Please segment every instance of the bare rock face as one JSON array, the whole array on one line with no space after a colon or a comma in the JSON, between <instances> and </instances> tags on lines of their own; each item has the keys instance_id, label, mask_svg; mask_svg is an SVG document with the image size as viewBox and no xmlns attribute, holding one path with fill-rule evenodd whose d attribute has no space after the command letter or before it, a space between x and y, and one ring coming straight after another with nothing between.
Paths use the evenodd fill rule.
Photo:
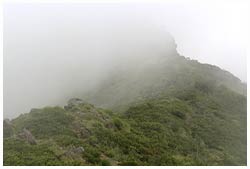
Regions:
<instances>
[{"instance_id":1,"label":"bare rock face","mask_svg":"<svg viewBox=\"0 0 250 169\"><path fill-rule=\"evenodd\" d=\"M22 132L18 134L18 136L20 139L24 139L24 140L33 145L37 144L37 143L34 137L31 133L30 131L25 128L24 128Z\"/></svg>"},{"instance_id":2,"label":"bare rock face","mask_svg":"<svg viewBox=\"0 0 250 169\"><path fill-rule=\"evenodd\" d=\"M3 137L5 138L10 137L14 135L14 128L9 119L5 119L3 122Z\"/></svg>"}]
</instances>

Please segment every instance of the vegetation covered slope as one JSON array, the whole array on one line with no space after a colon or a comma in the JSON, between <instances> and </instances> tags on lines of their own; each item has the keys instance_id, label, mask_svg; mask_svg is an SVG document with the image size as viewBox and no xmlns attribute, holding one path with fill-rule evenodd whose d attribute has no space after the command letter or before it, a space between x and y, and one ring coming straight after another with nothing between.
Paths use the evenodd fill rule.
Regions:
<instances>
[{"instance_id":1,"label":"vegetation covered slope","mask_svg":"<svg viewBox=\"0 0 250 169\"><path fill-rule=\"evenodd\" d=\"M153 58L138 62L132 62L121 68L117 67L114 72L110 74L110 77L100 84L98 88L84 95L83 98L96 105L103 108L106 108L121 112L125 111L129 105L139 101L144 101L150 98L157 98L169 95L170 93L188 89L197 84L200 85L208 85L211 89L207 88L206 90L212 90L212 87L217 87L224 86L233 91L242 95L246 96L246 84L242 83L239 79L230 73L219 68L219 67L207 64L201 64L195 60L191 60L182 56L181 56L176 52L170 55L162 56L156 56Z\"/></svg>"},{"instance_id":2,"label":"vegetation covered slope","mask_svg":"<svg viewBox=\"0 0 250 169\"><path fill-rule=\"evenodd\" d=\"M63 108L59 107L48 107L41 109L33 109L30 113L21 115L17 118L10 121L9 124L12 132L5 126L4 135L4 165L246 165L246 97L236 93L222 86L208 90L209 86L202 86L197 84L187 89L179 91L177 90L164 97L152 99L138 103L130 107L123 114L118 114L104 109L96 108L92 105L85 103L81 101L76 104L69 104ZM24 128L31 132L36 140L36 144L31 144L27 138L19 137Z\"/></svg>"},{"instance_id":3,"label":"vegetation covered slope","mask_svg":"<svg viewBox=\"0 0 250 169\"><path fill-rule=\"evenodd\" d=\"M246 127L247 108L246 103L246 85L230 73L212 65L202 64L179 55L172 47L167 56L157 56L153 58L149 57L145 60L139 62L134 60L115 68L115 71L94 90L83 96L85 101L78 99L71 99L66 107L46 107L42 109L32 109L30 113L23 114L13 120L4 120L4 157L4 165L246 165L246 150L247 146ZM98 108L85 102L94 103Z\"/></svg>"}]
</instances>

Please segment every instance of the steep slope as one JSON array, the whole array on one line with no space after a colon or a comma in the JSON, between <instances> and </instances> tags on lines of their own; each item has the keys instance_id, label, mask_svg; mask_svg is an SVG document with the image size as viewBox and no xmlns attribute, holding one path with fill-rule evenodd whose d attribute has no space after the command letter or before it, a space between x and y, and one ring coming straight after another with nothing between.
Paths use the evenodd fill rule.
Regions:
<instances>
[{"instance_id":1,"label":"steep slope","mask_svg":"<svg viewBox=\"0 0 250 169\"><path fill-rule=\"evenodd\" d=\"M154 57L149 56L143 59L132 59L117 66L107 79L96 89L83 96L84 100L97 106L96 107L79 99L71 99L65 107L46 107L42 109L33 109L28 113L11 120L4 120L4 165L246 165L246 150L247 146L246 123L247 112L246 101L246 85L230 73L215 66L200 63L181 56L177 53L175 43L171 41L172 43L164 55L160 52Z\"/></svg>"},{"instance_id":2,"label":"steep slope","mask_svg":"<svg viewBox=\"0 0 250 169\"><path fill-rule=\"evenodd\" d=\"M64 108L56 107L49 107L42 109L33 109L30 113L22 115L8 122L9 126L13 132L5 132L4 145L4 165L246 165L246 97L231 91L224 87L218 87L208 92L197 86L184 90L173 92L171 96L148 100L133 106L120 115L106 110L96 108L92 105L85 103L78 99L73 99L78 101L72 104L72 100ZM23 134L23 129L30 131L35 139L35 144L31 144L28 137L19 137Z\"/></svg>"},{"instance_id":3,"label":"steep slope","mask_svg":"<svg viewBox=\"0 0 250 169\"><path fill-rule=\"evenodd\" d=\"M110 76L107 80L100 84L98 88L84 95L83 98L100 107L106 108L121 112L127 109L129 105L133 104L136 102L146 100L149 98L157 98L168 95L177 89L180 91L188 89L198 84L200 85L204 84L211 88L215 87L224 86L231 90L240 94L246 96L246 84L242 83L239 79L230 73L212 65L206 64L202 64L194 60L191 60L179 55L176 51L171 53L171 55L159 56L142 61L139 63L131 63L123 68L118 67Z\"/></svg>"},{"instance_id":4,"label":"steep slope","mask_svg":"<svg viewBox=\"0 0 250 169\"><path fill-rule=\"evenodd\" d=\"M21 115L10 122L15 133L9 134L4 133L4 164L7 165L85 165L92 164L84 160L96 155L89 142L91 142L91 136L96 126L111 123L112 125L112 117L108 114L110 112L95 108L91 105L86 103L80 102L72 104L72 100L70 100L68 105L64 108L58 107L48 107L41 109L32 109L30 113ZM29 143L28 137L19 137L23 133L23 129L30 131L36 140L37 144L33 145ZM83 158L82 156L82 152L87 152Z\"/></svg>"}]
</instances>

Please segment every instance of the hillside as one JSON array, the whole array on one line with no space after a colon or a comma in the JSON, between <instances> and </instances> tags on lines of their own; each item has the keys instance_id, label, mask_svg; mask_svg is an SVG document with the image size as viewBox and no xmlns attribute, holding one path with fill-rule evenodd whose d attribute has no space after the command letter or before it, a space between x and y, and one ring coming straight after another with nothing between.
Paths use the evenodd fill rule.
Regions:
<instances>
[{"instance_id":1,"label":"hillside","mask_svg":"<svg viewBox=\"0 0 250 169\"><path fill-rule=\"evenodd\" d=\"M188 90L199 84L203 91L204 90L213 91L215 88L223 86L239 94L246 96L246 91L247 89L246 84L242 83L239 79L227 71L223 70L216 66L207 64L202 64L195 60L191 60L180 55L179 55L175 49L171 54L150 58L143 61L126 63L126 66L117 67L104 82L100 84L98 88L83 95L84 99L100 107L114 110L120 112L125 111L131 104L149 99L163 97L171 95L178 91L178 92Z\"/></svg>"},{"instance_id":2,"label":"hillside","mask_svg":"<svg viewBox=\"0 0 250 169\"><path fill-rule=\"evenodd\" d=\"M150 99L142 103L132 106L121 114L95 107L78 99L70 100L68 105L63 108L59 107L48 107L41 109L32 109L30 113L21 115L17 118L10 121L5 120L4 125L4 165L246 165L246 97L231 91L224 87L218 87L209 92L198 85L188 90L176 92L170 96L156 99Z\"/></svg>"},{"instance_id":3,"label":"hillside","mask_svg":"<svg viewBox=\"0 0 250 169\"><path fill-rule=\"evenodd\" d=\"M82 99L75 98L68 101L68 104L63 107L47 107L40 109L33 109L29 112L11 120L5 119L3 128L4 136L4 165L246 165L247 137L247 110L246 85L230 73L215 66L207 64L202 64L179 55L176 50L174 43L166 55L160 55L140 61L136 60L118 65L112 73L96 88L83 95Z\"/></svg>"}]
</instances>

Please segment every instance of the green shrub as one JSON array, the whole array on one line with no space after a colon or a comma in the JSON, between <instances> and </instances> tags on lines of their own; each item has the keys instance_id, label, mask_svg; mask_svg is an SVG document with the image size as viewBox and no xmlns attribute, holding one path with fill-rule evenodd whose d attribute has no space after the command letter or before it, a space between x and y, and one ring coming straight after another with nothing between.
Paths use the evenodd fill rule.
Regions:
<instances>
[{"instance_id":1,"label":"green shrub","mask_svg":"<svg viewBox=\"0 0 250 169\"><path fill-rule=\"evenodd\" d=\"M174 111L170 113L182 119L185 119L186 117L185 113L181 112L177 110L178 111Z\"/></svg>"},{"instance_id":2,"label":"green shrub","mask_svg":"<svg viewBox=\"0 0 250 169\"><path fill-rule=\"evenodd\" d=\"M110 161L106 160L102 160L101 163L102 166L110 166L111 165Z\"/></svg>"},{"instance_id":3,"label":"green shrub","mask_svg":"<svg viewBox=\"0 0 250 169\"><path fill-rule=\"evenodd\" d=\"M121 120L117 118L116 117L113 121L114 124L117 129L120 130L123 128L123 124Z\"/></svg>"},{"instance_id":4,"label":"green shrub","mask_svg":"<svg viewBox=\"0 0 250 169\"><path fill-rule=\"evenodd\" d=\"M139 164L137 162L133 161L127 161L119 163L120 166L136 166Z\"/></svg>"}]
</instances>

